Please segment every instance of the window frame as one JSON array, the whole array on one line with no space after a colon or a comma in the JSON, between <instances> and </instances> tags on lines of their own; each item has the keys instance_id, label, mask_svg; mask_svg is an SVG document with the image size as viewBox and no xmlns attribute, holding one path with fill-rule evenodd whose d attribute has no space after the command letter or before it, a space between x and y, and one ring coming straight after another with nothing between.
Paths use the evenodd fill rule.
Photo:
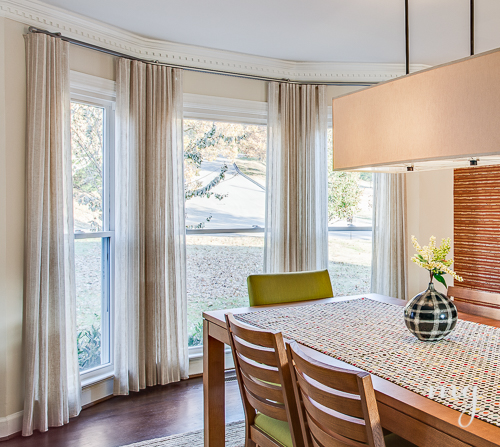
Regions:
<instances>
[{"instance_id":1,"label":"window frame","mask_svg":"<svg viewBox=\"0 0 500 447\"><path fill-rule=\"evenodd\" d=\"M101 345L101 356L107 361L99 366L80 372L80 376L82 387L101 381L114 375L113 351L114 331L114 291L115 217L114 213L115 207L114 171L115 159L115 107L116 101L115 82L89 75L71 71L70 76L70 101L104 108L103 133L103 224L102 231L74 233L75 240L88 239L101 239L102 248L101 249L103 266L101 283L103 287L104 302L102 303L101 330L103 341Z\"/></svg>"}]
</instances>

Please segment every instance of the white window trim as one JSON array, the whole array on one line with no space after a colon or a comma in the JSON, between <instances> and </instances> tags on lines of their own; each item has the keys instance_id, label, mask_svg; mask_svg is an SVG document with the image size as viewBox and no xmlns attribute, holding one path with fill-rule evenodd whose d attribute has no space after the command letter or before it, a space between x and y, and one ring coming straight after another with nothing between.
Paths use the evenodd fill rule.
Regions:
<instances>
[{"instance_id":1,"label":"white window trim","mask_svg":"<svg viewBox=\"0 0 500 447\"><path fill-rule=\"evenodd\" d=\"M193 119L244 124L263 125L267 125L268 109L268 103L266 102L227 98L194 94L184 93L183 98L183 109L184 119Z\"/></svg>"},{"instance_id":2,"label":"white window trim","mask_svg":"<svg viewBox=\"0 0 500 447\"><path fill-rule=\"evenodd\" d=\"M72 101L80 101L106 108L106 121L105 126L106 150L110 152L104 155L108 158L107 174L108 182L104 185L106 189L111 186L111 190L105 190L105 194L109 195L109 209L105 216L107 220L105 224L109 230L93 233L84 233L76 235L76 239L103 237L108 237L110 242L109 253L109 276L108 280L109 310L109 320L105 323L109 332L109 363L81 372L80 376L82 389L114 376L113 351L114 325L113 311L114 305L114 218L113 210L114 192L112 186L114 182L114 175L112 167L114 163L114 115L116 95L116 83L110 80L74 71L70 71L70 88Z\"/></svg>"}]
</instances>

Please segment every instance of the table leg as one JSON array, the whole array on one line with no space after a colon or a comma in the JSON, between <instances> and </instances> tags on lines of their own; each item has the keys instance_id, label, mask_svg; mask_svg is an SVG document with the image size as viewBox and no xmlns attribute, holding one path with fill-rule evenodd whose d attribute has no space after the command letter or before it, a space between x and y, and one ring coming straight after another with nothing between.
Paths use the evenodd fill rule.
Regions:
<instances>
[{"instance_id":1,"label":"table leg","mask_svg":"<svg viewBox=\"0 0 500 447\"><path fill-rule=\"evenodd\" d=\"M203 379L204 401L204 447L225 447L225 387L224 364L224 343L209 335L210 322L204 319L203 334Z\"/></svg>"}]
</instances>

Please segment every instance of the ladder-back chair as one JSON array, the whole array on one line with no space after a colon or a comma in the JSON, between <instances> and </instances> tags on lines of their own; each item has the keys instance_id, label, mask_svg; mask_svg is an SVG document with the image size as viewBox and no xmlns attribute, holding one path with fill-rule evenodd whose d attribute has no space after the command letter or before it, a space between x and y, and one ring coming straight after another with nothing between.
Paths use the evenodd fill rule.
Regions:
<instances>
[{"instance_id":1,"label":"ladder-back chair","mask_svg":"<svg viewBox=\"0 0 500 447\"><path fill-rule=\"evenodd\" d=\"M265 331L247 327L236 321L232 314L227 314L226 320L236 371L245 413L246 428L245 433L245 447L252 447L256 445L263 447L303 447L304 443L288 365L285 345L281 333Z\"/></svg>"}]
</instances>

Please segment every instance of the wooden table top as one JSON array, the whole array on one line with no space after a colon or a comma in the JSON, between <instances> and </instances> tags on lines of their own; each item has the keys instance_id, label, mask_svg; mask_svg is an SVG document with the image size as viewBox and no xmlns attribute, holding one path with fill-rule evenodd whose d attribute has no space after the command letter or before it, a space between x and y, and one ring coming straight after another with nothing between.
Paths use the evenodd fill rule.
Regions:
<instances>
[{"instance_id":1,"label":"wooden table top","mask_svg":"<svg viewBox=\"0 0 500 447\"><path fill-rule=\"evenodd\" d=\"M423 422L432 427L450 434L465 443L480 446L500 446L500 428L492 424L476 419L466 428L460 427L458 420L461 412L459 412L372 374L372 380L378 401ZM247 307L203 312L203 317L211 323L225 329L225 313L231 313L235 314L259 311L267 307L275 308L307 305L319 303L326 303L364 297L386 303L403 306L407 303L401 300L377 294L363 294L349 297L338 297L319 300L254 307ZM301 346L308 355L321 361L336 366L351 369L360 369L307 347ZM500 321L458 312L458 317L463 320L470 321L500 328ZM468 422L468 417L464 418Z\"/></svg>"}]
</instances>

